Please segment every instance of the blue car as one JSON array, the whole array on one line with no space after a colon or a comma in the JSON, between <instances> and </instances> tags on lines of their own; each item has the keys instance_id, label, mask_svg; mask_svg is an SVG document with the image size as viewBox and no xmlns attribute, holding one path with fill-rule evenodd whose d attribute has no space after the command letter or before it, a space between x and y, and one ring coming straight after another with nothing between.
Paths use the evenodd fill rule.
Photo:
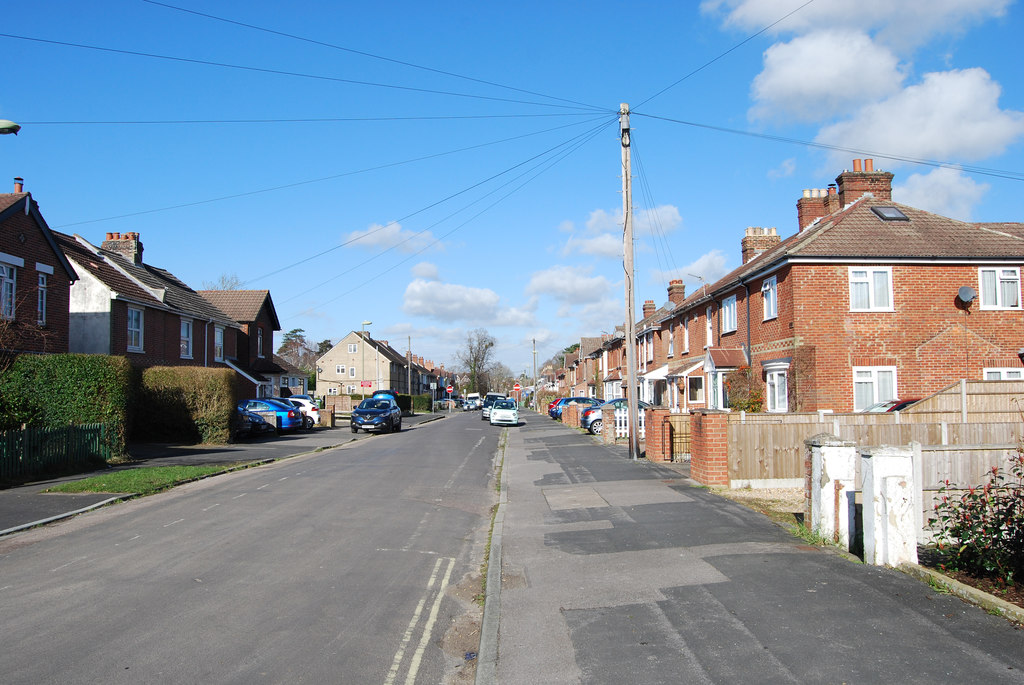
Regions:
<instances>
[{"instance_id":1,"label":"blue car","mask_svg":"<svg viewBox=\"0 0 1024 685\"><path fill-rule=\"evenodd\" d=\"M588 407L596 405L601 402L595 398L581 397L567 397L565 398L560 398L551 405L548 412L552 419L560 420L564 407L570 404L576 404L587 405Z\"/></svg>"},{"instance_id":2,"label":"blue car","mask_svg":"<svg viewBox=\"0 0 1024 685\"><path fill-rule=\"evenodd\" d=\"M273 413L276 417L280 432L295 430L303 427L303 417L300 409L293 405L269 398L242 400L238 405L238 410L256 413L265 416Z\"/></svg>"}]
</instances>

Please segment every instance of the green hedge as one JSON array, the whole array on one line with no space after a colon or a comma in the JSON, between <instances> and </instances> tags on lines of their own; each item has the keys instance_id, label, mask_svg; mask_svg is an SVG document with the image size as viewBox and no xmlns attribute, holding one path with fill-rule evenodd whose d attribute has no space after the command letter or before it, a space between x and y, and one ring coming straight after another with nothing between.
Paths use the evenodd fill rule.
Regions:
<instances>
[{"instance_id":1,"label":"green hedge","mask_svg":"<svg viewBox=\"0 0 1024 685\"><path fill-rule=\"evenodd\" d=\"M106 437L111 454L116 457L124 456L131 409L135 405L133 392L135 372L125 358L100 355L58 354L54 355L20 355L8 369L0 374L0 429L15 429L25 425L50 428L78 424L104 423L109 427Z\"/></svg>"},{"instance_id":2,"label":"green hedge","mask_svg":"<svg viewBox=\"0 0 1024 685\"><path fill-rule=\"evenodd\" d=\"M432 396L428 393L426 394L412 396L412 405L414 412L428 413L432 411Z\"/></svg>"},{"instance_id":3,"label":"green hedge","mask_svg":"<svg viewBox=\"0 0 1024 685\"><path fill-rule=\"evenodd\" d=\"M230 441L230 425L235 408L234 372L229 369L196 367L151 367L141 373L140 401L132 432L133 439L144 441L171 441L185 443L195 442L221 444Z\"/></svg>"}]
</instances>

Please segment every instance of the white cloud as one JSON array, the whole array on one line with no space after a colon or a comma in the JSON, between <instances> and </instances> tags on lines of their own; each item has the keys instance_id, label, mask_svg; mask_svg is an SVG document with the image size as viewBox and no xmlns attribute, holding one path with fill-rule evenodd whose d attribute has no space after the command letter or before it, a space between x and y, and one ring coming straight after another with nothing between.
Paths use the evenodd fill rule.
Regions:
<instances>
[{"instance_id":1,"label":"white cloud","mask_svg":"<svg viewBox=\"0 0 1024 685\"><path fill-rule=\"evenodd\" d=\"M623 256L623 240L621 234L617 235L608 233L604 233L593 237L580 237L570 236L561 252L563 256L579 254L613 258Z\"/></svg>"},{"instance_id":2,"label":"white cloud","mask_svg":"<svg viewBox=\"0 0 1024 685\"><path fill-rule=\"evenodd\" d=\"M411 316L418 316L451 322L464 320L474 326L493 325L518 326L530 325L534 322L537 299L531 299L523 308L501 308L499 295L492 290L417 278L409 283L404 294L402 311Z\"/></svg>"},{"instance_id":3,"label":"white cloud","mask_svg":"<svg viewBox=\"0 0 1024 685\"><path fill-rule=\"evenodd\" d=\"M886 43L911 48L938 34L954 34L984 20L1004 15L1012 0L930 0L926 2L902 2L891 0L859 0L855 6L841 2L815 2L797 10L798 3L776 0L703 0L700 8L705 14L722 16L723 26L744 32L759 31L777 22L770 30L771 34L806 33L824 27L853 29L863 31L878 31Z\"/></svg>"},{"instance_id":4,"label":"white cloud","mask_svg":"<svg viewBox=\"0 0 1024 685\"><path fill-rule=\"evenodd\" d=\"M363 231L354 231L346 235L344 241L351 242L353 247L369 248L374 247L394 247L403 253L414 253L432 246L442 247L430 231L415 232L403 230L400 224L395 221L386 225L374 224Z\"/></svg>"},{"instance_id":5,"label":"white cloud","mask_svg":"<svg viewBox=\"0 0 1024 685\"><path fill-rule=\"evenodd\" d=\"M591 212L586 223L586 227L589 232L593 233L621 231L623 223L621 210L617 210L610 213L604 210L599 209Z\"/></svg>"},{"instance_id":6,"label":"white cloud","mask_svg":"<svg viewBox=\"0 0 1024 685\"><path fill-rule=\"evenodd\" d=\"M560 232L572 233L575 229L575 225L573 221L569 220L564 220L557 226L557 230Z\"/></svg>"},{"instance_id":7,"label":"white cloud","mask_svg":"<svg viewBox=\"0 0 1024 685\"><path fill-rule=\"evenodd\" d=\"M642 210L634 212L634 233L638 235L666 234L682 226L682 219L677 207L670 205L662 205L655 208Z\"/></svg>"},{"instance_id":8,"label":"white cloud","mask_svg":"<svg viewBox=\"0 0 1024 685\"><path fill-rule=\"evenodd\" d=\"M893 199L898 202L963 221L970 221L972 208L980 203L989 188L988 184L979 184L957 169L941 168L926 174L914 174L908 177L905 183L893 188Z\"/></svg>"},{"instance_id":9,"label":"white cloud","mask_svg":"<svg viewBox=\"0 0 1024 685\"><path fill-rule=\"evenodd\" d=\"M1001 153L1024 134L1024 115L1019 112L999 109L998 104L1001 88L983 68L927 73L922 83L908 88L887 100L866 107L851 119L824 128L817 137L817 142L864 150L879 150L902 156L930 159L952 159L975 160ZM840 166L850 153L833 153L833 162Z\"/></svg>"},{"instance_id":10,"label":"white cloud","mask_svg":"<svg viewBox=\"0 0 1024 685\"><path fill-rule=\"evenodd\" d=\"M789 158L784 160L774 169L770 169L767 173L767 177L770 179L778 179L791 177L795 173L796 167L796 162L794 158Z\"/></svg>"},{"instance_id":11,"label":"white cloud","mask_svg":"<svg viewBox=\"0 0 1024 685\"><path fill-rule=\"evenodd\" d=\"M560 265L534 273L526 287L526 293L536 296L545 295L569 305L578 304L585 304L598 301L606 294L611 284L605 276L592 276L589 268Z\"/></svg>"},{"instance_id":12,"label":"white cloud","mask_svg":"<svg viewBox=\"0 0 1024 685\"><path fill-rule=\"evenodd\" d=\"M420 262L412 267L411 272L417 278L425 280L438 280L439 276L438 268L435 264L428 262Z\"/></svg>"},{"instance_id":13,"label":"white cloud","mask_svg":"<svg viewBox=\"0 0 1024 685\"><path fill-rule=\"evenodd\" d=\"M664 283L666 288L669 281L675 279L683 280L688 294L691 294L705 283L711 285L728 273L726 255L720 250L714 249L687 265L673 270L667 271L653 270L652 275L652 280L657 283ZM665 297L667 300L667 289Z\"/></svg>"},{"instance_id":14,"label":"white cloud","mask_svg":"<svg viewBox=\"0 0 1024 685\"><path fill-rule=\"evenodd\" d=\"M787 43L778 43L765 50L763 70L752 83L751 93L755 103L748 114L753 119L796 119L806 121L821 121L858 106L866 100L873 101L897 92L904 78L897 59L889 50L876 44L866 34L854 31L825 30L798 37ZM816 65L828 65L828 75L820 75Z\"/></svg>"}]
</instances>

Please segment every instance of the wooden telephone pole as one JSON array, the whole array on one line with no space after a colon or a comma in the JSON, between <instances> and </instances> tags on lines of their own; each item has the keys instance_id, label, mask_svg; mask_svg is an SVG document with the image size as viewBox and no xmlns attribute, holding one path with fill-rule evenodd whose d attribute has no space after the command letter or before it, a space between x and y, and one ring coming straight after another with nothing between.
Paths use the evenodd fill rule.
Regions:
<instances>
[{"instance_id":1,"label":"wooden telephone pole","mask_svg":"<svg viewBox=\"0 0 1024 685\"><path fill-rule=\"evenodd\" d=\"M628 409L628 429L629 455L631 460L638 460L640 455L638 425L637 368L635 341L635 299L633 287L634 283L632 208L629 107L628 103L621 103L620 108L620 136L622 152L622 172L624 235L623 240L626 306L625 337L624 343L626 352L627 370L625 387Z\"/></svg>"}]
</instances>

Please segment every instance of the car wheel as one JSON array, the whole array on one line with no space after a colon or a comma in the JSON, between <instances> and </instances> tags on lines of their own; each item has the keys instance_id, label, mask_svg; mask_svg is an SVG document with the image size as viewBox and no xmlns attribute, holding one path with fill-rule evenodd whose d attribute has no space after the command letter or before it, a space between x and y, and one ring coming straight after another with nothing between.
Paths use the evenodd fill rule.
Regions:
<instances>
[{"instance_id":1,"label":"car wheel","mask_svg":"<svg viewBox=\"0 0 1024 685\"><path fill-rule=\"evenodd\" d=\"M356 433L358 433L359 428L355 426L351 426L351 432L355 434Z\"/></svg>"},{"instance_id":2,"label":"car wheel","mask_svg":"<svg viewBox=\"0 0 1024 685\"><path fill-rule=\"evenodd\" d=\"M602 419L595 419L591 424L589 429L592 434L596 435L600 435L602 430Z\"/></svg>"},{"instance_id":3,"label":"car wheel","mask_svg":"<svg viewBox=\"0 0 1024 685\"><path fill-rule=\"evenodd\" d=\"M400 432L402 429L402 422L400 417L394 429L396 433L397 432Z\"/></svg>"},{"instance_id":4,"label":"car wheel","mask_svg":"<svg viewBox=\"0 0 1024 685\"><path fill-rule=\"evenodd\" d=\"M308 430L312 429L314 425L314 421L313 421L312 417L308 415L304 417L304 428Z\"/></svg>"}]
</instances>

